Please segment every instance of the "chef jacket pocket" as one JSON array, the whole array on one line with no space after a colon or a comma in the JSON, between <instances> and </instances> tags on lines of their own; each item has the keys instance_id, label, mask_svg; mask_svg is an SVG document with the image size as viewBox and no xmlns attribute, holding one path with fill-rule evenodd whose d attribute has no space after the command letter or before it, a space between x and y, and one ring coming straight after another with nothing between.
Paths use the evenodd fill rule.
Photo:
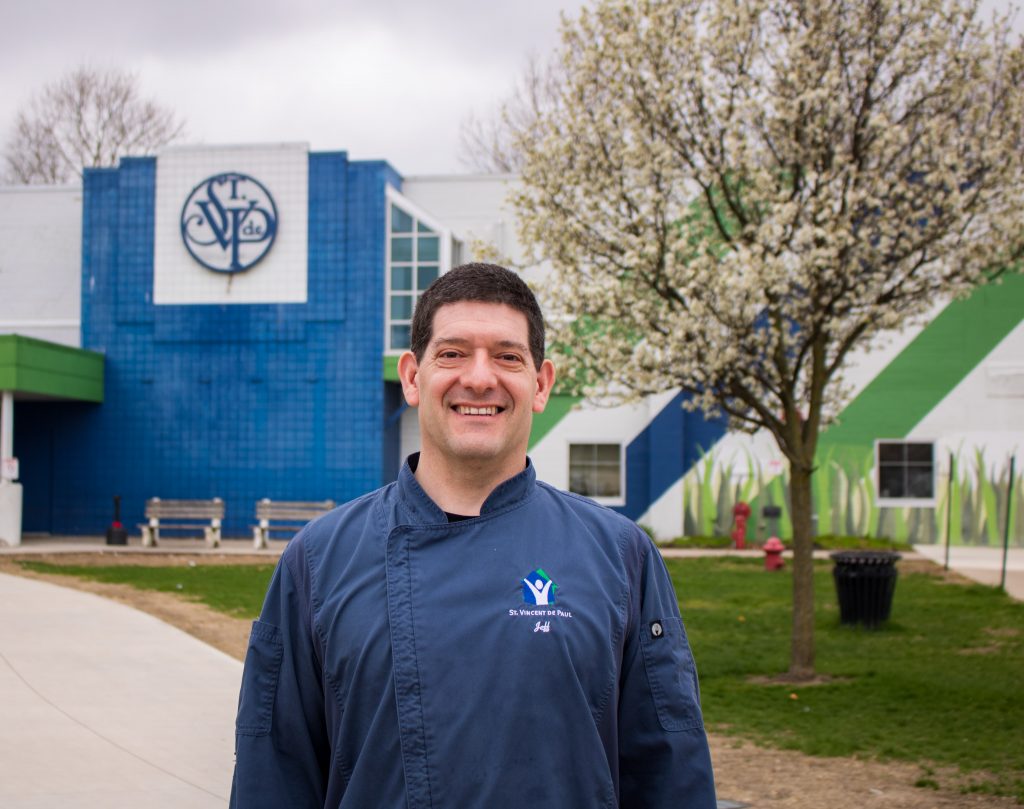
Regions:
<instances>
[{"instance_id":1,"label":"chef jacket pocket","mask_svg":"<svg viewBox=\"0 0 1024 809\"><path fill-rule=\"evenodd\" d=\"M253 622L244 668L236 724L236 732L241 735L258 736L270 734L274 703L283 654L283 647L278 627L257 620Z\"/></svg>"},{"instance_id":2,"label":"chef jacket pocket","mask_svg":"<svg viewBox=\"0 0 1024 809\"><path fill-rule=\"evenodd\" d=\"M652 696L662 728L667 731L679 731L701 727L702 719L699 702L698 684L694 661L686 637L681 618L666 618L653 621L641 630L641 645Z\"/></svg>"}]
</instances>

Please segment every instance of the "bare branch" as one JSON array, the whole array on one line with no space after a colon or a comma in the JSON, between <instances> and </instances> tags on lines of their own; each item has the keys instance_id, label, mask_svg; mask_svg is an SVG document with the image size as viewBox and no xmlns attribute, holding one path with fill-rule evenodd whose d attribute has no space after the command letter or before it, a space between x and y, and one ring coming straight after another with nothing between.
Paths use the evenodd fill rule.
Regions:
<instances>
[{"instance_id":1,"label":"bare branch","mask_svg":"<svg viewBox=\"0 0 1024 809\"><path fill-rule=\"evenodd\" d=\"M472 111L460 124L459 162L469 169L485 173L516 173L522 168L523 153L518 144L519 139L529 138L541 116L554 108L557 103L560 77L557 63L552 60L546 61L534 54L528 58L521 77L508 98L502 103L482 116Z\"/></svg>"},{"instance_id":2,"label":"bare branch","mask_svg":"<svg viewBox=\"0 0 1024 809\"><path fill-rule=\"evenodd\" d=\"M149 153L182 136L185 125L169 110L139 96L137 76L120 70L101 71L86 67L80 67L55 82L46 86L19 112L5 148L6 180L13 183L36 184L66 183L80 176L84 167L114 166L121 157Z\"/></svg>"}]
</instances>

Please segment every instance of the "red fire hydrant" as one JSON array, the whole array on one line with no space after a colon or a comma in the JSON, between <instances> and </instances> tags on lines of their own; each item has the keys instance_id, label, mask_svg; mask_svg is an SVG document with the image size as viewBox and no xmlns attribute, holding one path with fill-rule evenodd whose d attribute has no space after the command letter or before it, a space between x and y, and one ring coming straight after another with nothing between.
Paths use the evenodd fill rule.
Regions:
<instances>
[{"instance_id":1,"label":"red fire hydrant","mask_svg":"<svg viewBox=\"0 0 1024 809\"><path fill-rule=\"evenodd\" d=\"M735 526L731 536L733 540L736 549L745 549L745 538L747 522L751 514L751 508L747 503L740 501L733 507L733 513Z\"/></svg>"},{"instance_id":2,"label":"red fire hydrant","mask_svg":"<svg viewBox=\"0 0 1024 809\"><path fill-rule=\"evenodd\" d=\"M763 546L763 550L765 553L765 570L781 570L784 566L784 561L782 557L782 553L785 548L783 544L778 537L772 536L767 540Z\"/></svg>"}]
</instances>

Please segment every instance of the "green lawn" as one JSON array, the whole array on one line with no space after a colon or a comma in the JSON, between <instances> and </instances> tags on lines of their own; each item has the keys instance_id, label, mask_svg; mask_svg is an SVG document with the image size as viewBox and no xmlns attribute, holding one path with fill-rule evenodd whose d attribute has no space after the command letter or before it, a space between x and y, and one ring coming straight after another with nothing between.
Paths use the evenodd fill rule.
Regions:
<instances>
[{"instance_id":1,"label":"green lawn","mask_svg":"<svg viewBox=\"0 0 1024 809\"><path fill-rule=\"evenodd\" d=\"M899 576L891 621L877 631L840 626L830 563L819 563L816 575L816 640L818 672L837 678L831 683L805 687L757 684L751 677L775 675L786 670L789 650L791 577L786 573L767 573L758 560L704 559L668 560L701 677L703 707L708 728L818 755L858 755L932 763L994 773L997 780L974 787L1024 798L1024 606L990 587L946 584L924 573Z\"/></svg>"},{"instance_id":2,"label":"green lawn","mask_svg":"<svg viewBox=\"0 0 1024 809\"><path fill-rule=\"evenodd\" d=\"M817 574L817 670L834 678L830 683L812 686L767 685L750 680L785 672L789 652L791 579L788 572L766 573L760 559L667 559L700 672L706 723L711 730L819 755L880 757L922 763L922 787L934 784L930 766L962 768L975 789L1012 795L1024 803L1024 605L987 586L948 584L926 574L900 574L890 623L876 632L840 626L830 563L819 563ZM118 567L63 567L25 562L25 567L180 593L237 617L255 618L272 571L272 566ZM980 771L992 773L993 779L968 774Z\"/></svg>"},{"instance_id":3,"label":"green lawn","mask_svg":"<svg viewBox=\"0 0 1024 809\"><path fill-rule=\"evenodd\" d=\"M122 565L105 567L89 566L68 566L34 562L22 562L22 567L39 572L73 575L97 581L131 585L138 588L174 593L202 602L215 609L235 617L252 619L258 616L267 587L274 569L274 565L207 565L164 567L151 567Z\"/></svg>"}]
</instances>

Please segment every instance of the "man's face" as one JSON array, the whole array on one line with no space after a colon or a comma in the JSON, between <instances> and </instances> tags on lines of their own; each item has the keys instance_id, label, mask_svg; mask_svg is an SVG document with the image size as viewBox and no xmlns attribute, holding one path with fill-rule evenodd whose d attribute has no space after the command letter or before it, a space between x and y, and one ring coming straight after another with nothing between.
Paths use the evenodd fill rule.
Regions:
<instances>
[{"instance_id":1,"label":"man's face","mask_svg":"<svg viewBox=\"0 0 1024 809\"><path fill-rule=\"evenodd\" d=\"M418 407L423 459L440 456L450 464L468 463L514 474L523 468L533 415L544 410L554 379L554 366L546 359L538 372L529 350L526 315L506 305L465 301L441 306L434 316L432 335L420 363L409 351L399 359L399 373L408 405Z\"/></svg>"}]
</instances>

